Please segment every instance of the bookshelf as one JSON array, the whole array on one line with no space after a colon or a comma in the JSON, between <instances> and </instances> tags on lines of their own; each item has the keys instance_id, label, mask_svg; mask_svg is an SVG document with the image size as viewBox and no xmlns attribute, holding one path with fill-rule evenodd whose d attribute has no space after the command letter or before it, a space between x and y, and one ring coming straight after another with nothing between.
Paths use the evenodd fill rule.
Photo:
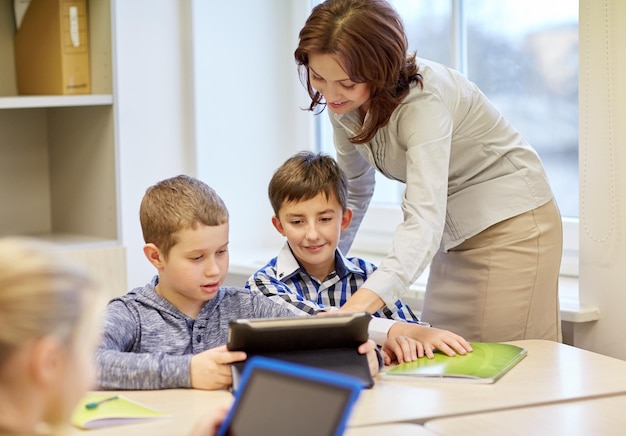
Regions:
<instances>
[{"instance_id":1,"label":"bookshelf","mask_svg":"<svg viewBox=\"0 0 626 436\"><path fill-rule=\"evenodd\" d=\"M15 28L13 12L13 0L0 0L0 138L0 236L15 235L29 235L52 241L63 251L87 265L113 296L126 290L126 262L120 234L116 131L115 124L115 99L113 92L111 0L88 0L92 94L69 96L17 96L13 43Z\"/></svg>"}]
</instances>

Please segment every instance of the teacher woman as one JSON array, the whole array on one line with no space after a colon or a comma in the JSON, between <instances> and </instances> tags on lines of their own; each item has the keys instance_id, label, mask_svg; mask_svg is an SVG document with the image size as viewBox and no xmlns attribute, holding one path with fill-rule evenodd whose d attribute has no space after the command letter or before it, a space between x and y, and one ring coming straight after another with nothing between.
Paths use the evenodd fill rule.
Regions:
<instances>
[{"instance_id":1,"label":"teacher woman","mask_svg":"<svg viewBox=\"0 0 626 436\"><path fill-rule=\"evenodd\" d=\"M373 194L375 171L405 184L401 207L405 220L396 228L391 249L378 268L341 309L345 311L376 310L399 299L430 263L430 271L421 320L457 333L472 341L503 341L525 339L561 340L558 297L558 278L562 247L561 217L538 154L474 84L454 70L410 53L401 18L392 6L384 0L328 0L314 8L301 31L295 58L311 99L310 111L329 108L338 163L349 177L349 206L355 214L350 227L343 233L341 250L347 253Z\"/></svg>"}]
</instances>

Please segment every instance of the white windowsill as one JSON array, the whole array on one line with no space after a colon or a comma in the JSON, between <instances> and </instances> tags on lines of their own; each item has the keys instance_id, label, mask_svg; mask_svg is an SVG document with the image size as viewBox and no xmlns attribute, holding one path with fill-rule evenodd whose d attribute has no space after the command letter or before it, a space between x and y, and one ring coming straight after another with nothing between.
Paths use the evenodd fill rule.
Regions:
<instances>
[{"instance_id":1,"label":"white windowsill","mask_svg":"<svg viewBox=\"0 0 626 436\"><path fill-rule=\"evenodd\" d=\"M574 323L581 323L599 320L600 317L599 308L591 306L581 306L579 299L578 278L570 276L561 276L559 283L559 296L561 316L562 321ZM229 274L244 277L244 281L259 268L264 265L272 258L276 256L277 251L267 252L262 252L258 252L250 253L246 258L240 257L235 258L231 256ZM411 286L409 293L403 299L409 306L417 312L421 311L427 276L423 275L415 284ZM376 263L380 260L370 253L358 253L350 251L350 256L359 256Z\"/></svg>"}]
</instances>

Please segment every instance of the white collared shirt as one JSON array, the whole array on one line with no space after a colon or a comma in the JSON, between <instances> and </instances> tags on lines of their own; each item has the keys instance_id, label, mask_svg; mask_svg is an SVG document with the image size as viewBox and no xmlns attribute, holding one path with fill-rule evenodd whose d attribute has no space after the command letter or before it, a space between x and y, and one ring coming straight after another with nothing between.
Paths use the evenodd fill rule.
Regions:
<instances>
[{"instance_id":1,"label":"white collared shirt","mask_svg":"<svg viewBox=\"0 0 626 436\"><path fill-rule=\"evenodd\" d=\"M380 129L368 144L351 144L348 139L359 131L361 124L357 111L341 115L329 113L334 132L334 141L339 164L349 179L349 206L354 214L351 226L342 235L341 250L347 253L373 194L375 169L392 179L404 182L406 186L401 206L405 220L395 231L391 250L363 286L376 292L387 304L400 298L421 274L439 249L449 250L494 224L536 208L550 201L553 197L542 163L534 150L495 108L476 86L459 73L435 62L418 59L419 71L423 75L424 89L414 86L401 105L393 112L387 125Z\"/></svg>"}]
</instances>

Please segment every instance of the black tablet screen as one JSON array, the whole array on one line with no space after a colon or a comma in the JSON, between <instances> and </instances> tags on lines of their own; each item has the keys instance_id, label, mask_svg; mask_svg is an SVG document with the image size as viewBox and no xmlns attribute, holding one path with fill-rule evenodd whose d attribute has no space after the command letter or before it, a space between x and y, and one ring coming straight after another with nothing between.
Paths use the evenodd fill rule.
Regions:
<instances>
[{"instance_id":1,"label":"black tablet screen","mask_svg":"<svg viewBox=\"0 0 626 436\"><path fill-rule=\"evenodd\" d=\"M350 389L273 372L262 369L255 369L249 379L234 413L228 434L237 436L260 435L270 435L277 436L286 435L315 436L335 434L345 409L349 404L351 393Z\"/></svg>"}]
</instances>

